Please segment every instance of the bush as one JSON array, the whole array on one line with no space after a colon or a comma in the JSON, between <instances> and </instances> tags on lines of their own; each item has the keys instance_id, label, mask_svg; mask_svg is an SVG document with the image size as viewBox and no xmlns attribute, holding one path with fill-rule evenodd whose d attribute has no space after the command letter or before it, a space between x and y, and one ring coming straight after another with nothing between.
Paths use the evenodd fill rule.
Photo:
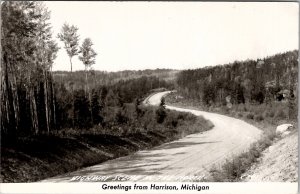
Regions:
<instances>
[{"instance_id":1,"label":"bush","mask_svg":"<svg viewBox=\"0 0 300 194\"><path fill-rule=\"evenodd\" d=\"M167 117L165 120L165 124L167 127L176 128L178 124L179 119L177 118L179 117L176 113L172 111L173 112L168 112ZM183 117L183 115L179 116L182 117Z\"/></svg>"},{"instance_id":2,"label":"bush","mask_svg":"<svg viewBox=\"0 0 300 194\"><path fill-rule=\"evenodd\" d=\"M254 114L252 113L248 113L246 116L247 119L254 119Z\"/></svg>"},{"instance_id":3,"label":"bush","mask_svg":"<svg viewBox=\"0 0 300 194\"><path fill-rule=\"evenodd\" d=\"M261 115L255 115L254 118L255 121L260 121L264 120L264 117Z\"/></svg>"},{"instance_id":4,"label":"bush","mask_svg":"<svg viewBox=\"0 0 300 194\"><path fill-rule=\"evenodd\" d=\"M270 111L269 113L269 117L273 118L275 115L274 111Z\"/></svg>"},{"instance_id":5,"label":"bush","mask_svg":"<svg viewBox=\"0 0 300 194\"><path fill-rule=\"evenodd\" d=\"M239 116L237 117L243 117L243 114L239 112L237 115Z\"/></svg>"},{"instance_id":6,"label":"bush","mask_svg":"<svg viewBox=\"0 0 300 194\"><path fill-rule=\"evenodd\" d=\"M156 112L156 118L158 124L159 122L159 124L163 123L167 115L166 110L162 107L161 107L157 109Z\"/></svg>"},{"instance_id":7,"label":"bush","mask_svg":"<svg viewBox=\"0 0 300 194\"><path fill-rule=\"evenodd\" d=\"M282 120L287 118L287 114L281 109L279 110L277 110L275 114L275 118L279 119L283 119Z\"/></svg>"}]
</instances>

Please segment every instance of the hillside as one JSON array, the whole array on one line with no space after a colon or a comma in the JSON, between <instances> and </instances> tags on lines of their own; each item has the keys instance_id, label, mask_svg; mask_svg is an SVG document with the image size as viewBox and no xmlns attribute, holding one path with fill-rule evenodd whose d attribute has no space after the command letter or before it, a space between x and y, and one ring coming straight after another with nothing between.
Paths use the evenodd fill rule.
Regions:
<instances>
[{"instance_id":1,"label":"hillside","mask_svg":"<svg viewBox=\"0 0 300 194\"><path fill-rule=\"evenodd\" d=\"M249 171L242 176L245 181L257 182L268 181L276 181L293 182L297 182L298 180L298 133L294 131L294 133L278 141L271 146L263 152L263 156L260 158L258 163L251 167Z\"/></svg>"},{"instance_id":2,"label":"hillside","mask_svg":"<svg viewBox=\"0 0 300 194\"><path fill-rule=\"evenodd\" d=\"M198 100L203 105L208 106L215 105L219 106L229 104L252 103L256 103L260 104L264 103L268 103L274 100L280 101L285 99L288 95L293 98L297 95L298 55L298 50L288 52L279 54L262 59L242 61L235 61L234 63L192 70L181 71L178 75L177 81L178 89L181 93L190 99Z\"/></svg>"}]
</instances>

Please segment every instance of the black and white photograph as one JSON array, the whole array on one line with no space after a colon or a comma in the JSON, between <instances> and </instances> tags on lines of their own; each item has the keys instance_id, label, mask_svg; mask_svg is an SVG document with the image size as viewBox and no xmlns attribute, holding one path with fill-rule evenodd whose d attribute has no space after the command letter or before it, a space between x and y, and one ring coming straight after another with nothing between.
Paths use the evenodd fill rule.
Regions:
<instances>
[{"instance_id":1,"label":"black and white photograph","mask_svg":"<svg viewBox=\"0 0 300 194\"><path fill-rule=\"evenodd\" d=\"M251 185L251 190L240 188L239 193L250 193L256 184L262 184L256 193L285 193L279 187L291 189L287 193L297 192L298 176L298 93L299 31L299 2L255 2L179 1L169 2L157 1L1 1L1 57L0 78L1 157L1 175L0 192L8 193L17 191L14 183L40 184L39 189L50 183L54 188L59 182L74 189L85 183L96 185L94 193L115 192L135 192L214 193L220 183L244 185Z\"/></svg>"}]
</instances>

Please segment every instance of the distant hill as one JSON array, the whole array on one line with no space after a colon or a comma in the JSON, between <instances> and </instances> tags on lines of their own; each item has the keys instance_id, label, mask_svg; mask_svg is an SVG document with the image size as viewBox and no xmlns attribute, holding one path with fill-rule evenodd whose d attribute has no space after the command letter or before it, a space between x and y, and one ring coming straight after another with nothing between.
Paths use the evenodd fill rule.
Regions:
<instances>
[{"instance_id":1,"label":"distant hill","mask_svg":"<svg viewBox=\"0 0 300 194\"><path fill-rule=\"evenodd\" d=\"M92 70L88 72L88 81L89 85L110 85L122 80L126 80L139 78L145 76L147 77L152 76L158 77L160 79L169 82L175 81L177 73L179 72L179 70L167 69L147 69L145 70L128 70L115 72L111 72ZM54 80L57 82L61 82L67 84L68 82L72 82L79 87L84 87L85 83L85 71L76 71L71 74L71 72L67 71L54 71L53 74Z\"/></svg>"},{"instance_id":2,"label":"distant hill","mask_svg":"<svg viewBox=\"0 0 300 194\"><path fill-rule=\"evenodd\" d=\"M145 76L147 77L152 76L158 77L161 80L168 81L166 82L171 82L175 81L176 77L177 73L178 75L179 70L165 69L158 69L150 70L152 69L147 69L145 70L129 70L114 72L110 72L93 70L88 72L88 83L90 86L99 85L111 85L118 82L119 81L123 80L124 81L131 79L136 79ZM71 74L71 72L67 71L54 71L53 74L54 79L56 82L60 82L66 84L70 83L68 82L73 82L76 87L79 88L84 88L85 82L85 71L76 71Z\"/></svg>"}]
</instances>

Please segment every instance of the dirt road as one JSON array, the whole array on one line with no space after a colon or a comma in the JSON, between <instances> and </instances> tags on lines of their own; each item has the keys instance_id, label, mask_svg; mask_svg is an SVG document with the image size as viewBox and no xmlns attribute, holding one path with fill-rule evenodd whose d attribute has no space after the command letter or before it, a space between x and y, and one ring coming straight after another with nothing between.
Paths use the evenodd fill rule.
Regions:
<instances>
[{"instance_id":1,"label":"dirt road","mask_svg":"<svg viewBox=\"0 0 300 194\"><path fill-rule=\"evenodd\" d=\"M161 181L162 175L168 181L177 181L183 177L192 176L196 174L201 177L208 173L213 164L218 165L227 158L247 150L250 144L259 139L261 131L255 127L243 121L233 118L217 114L194 110L180 108L169 106L165 106L169 109L180 111L190 112L196 115L201 115L210 120L215 125L212 129L206 132L197 134L193 134L179 140L164 144L150 150L140 151L132 155L112 160L67 174L45 180L42 182L69 182L73 176L107 176L114 177L120 175L131 175L131 181ZM161 92L147 98L145 102L152 105L158 105L162 96L170 92Z\"/></svg>"}]
</instances>

